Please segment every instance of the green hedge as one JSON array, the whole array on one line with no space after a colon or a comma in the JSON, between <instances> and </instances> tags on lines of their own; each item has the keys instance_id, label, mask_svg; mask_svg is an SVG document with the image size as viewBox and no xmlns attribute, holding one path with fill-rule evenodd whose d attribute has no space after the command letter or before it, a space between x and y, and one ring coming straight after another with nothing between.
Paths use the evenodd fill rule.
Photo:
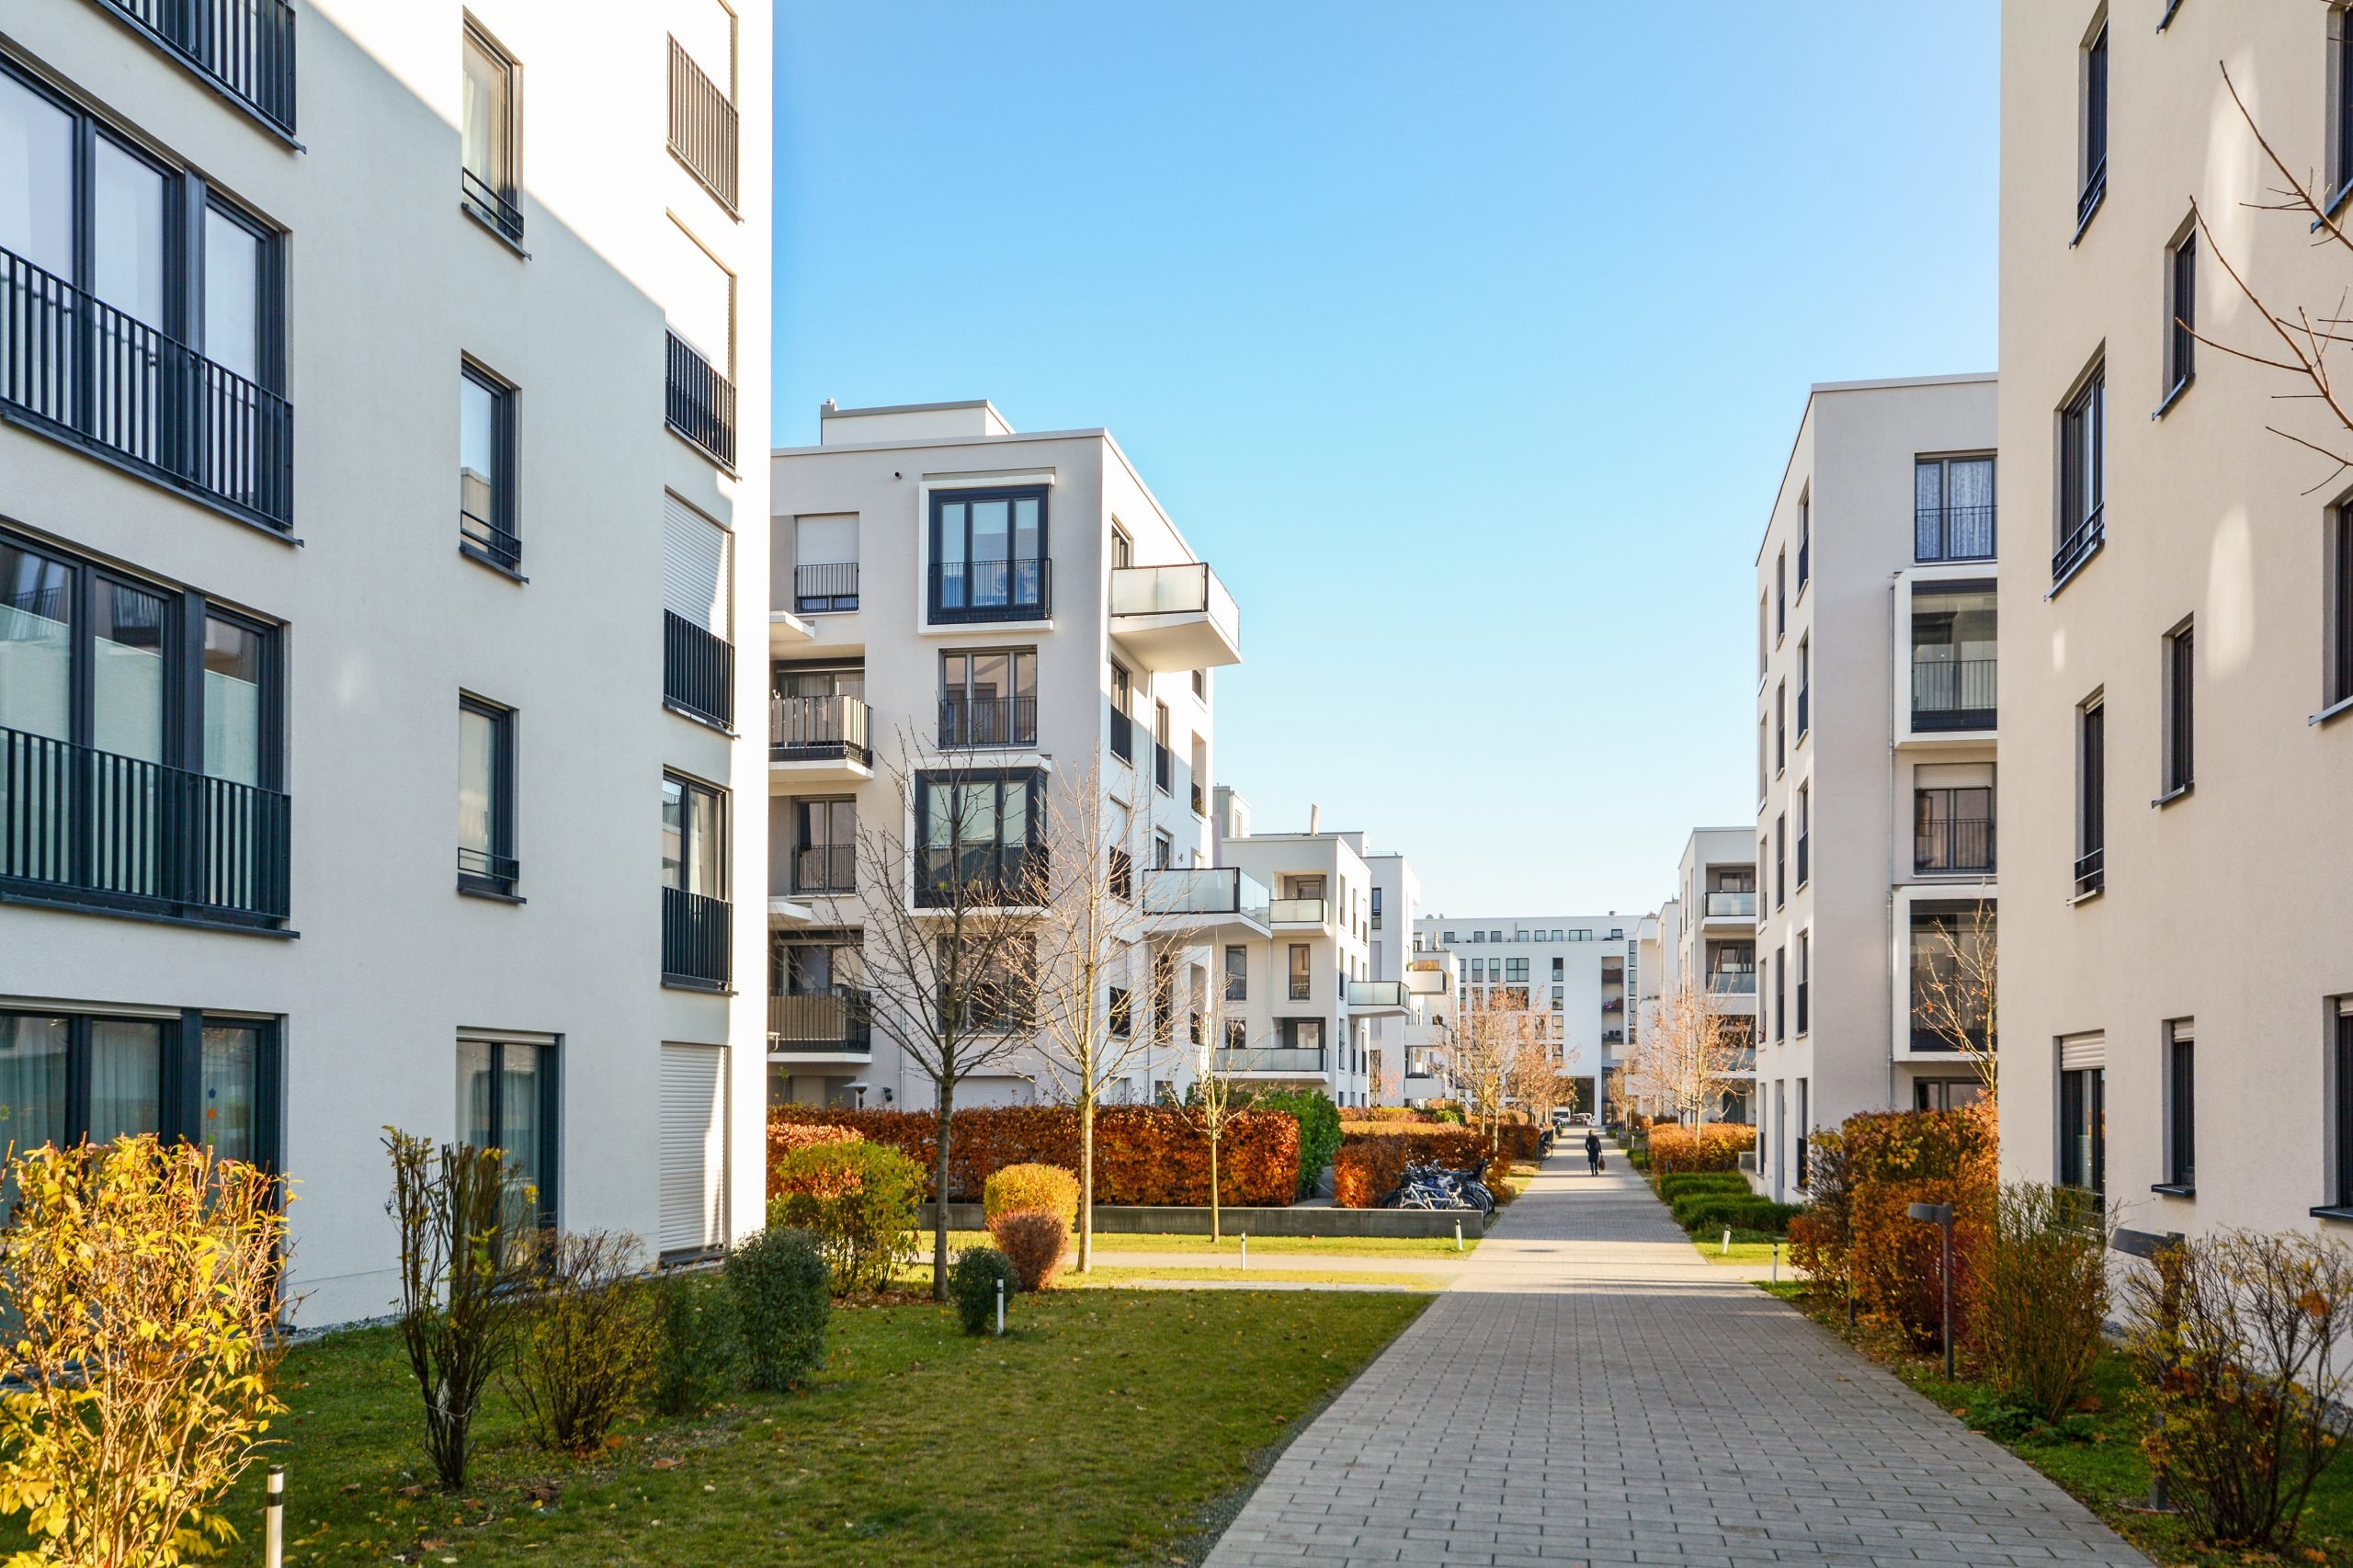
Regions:
<instances>
[{"instance_id":1,"label":"green hedge","mask_svg":"<svg viewBox=\"0 0 2353 1568\"><path fill-rule=\"evenodd\" d=\"M1802 1211L1802 1205L1778 1203L1760 1196L1697 1192L1677 1199L1672 1205L1675 1221L1688 1232L1695 1233L1730 1228L1785 1233L1790 1219Z\"/></svg>"},{"instance_id":2,"label":"green hedge","mask_svg":"<svg viewBox=\"0 0 2353 1568\"><path fill-rule=\"evenodd\" d=\"M1736 1172L1677 1172L1664 1174L1657 1178L1656 1187L1662 1199L1671 1204L1682 1196L1691 1193L1726 1194L1737 1196L1749 1194L1751 1189L1746 1180Z\"/></svg>"}]
</instances>

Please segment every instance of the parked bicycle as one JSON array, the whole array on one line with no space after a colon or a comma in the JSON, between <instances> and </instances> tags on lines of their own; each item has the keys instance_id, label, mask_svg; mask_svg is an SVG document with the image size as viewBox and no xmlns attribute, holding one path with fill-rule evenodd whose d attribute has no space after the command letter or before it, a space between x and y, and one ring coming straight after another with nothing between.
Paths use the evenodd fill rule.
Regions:
<instances>
[{"instance_id":1,"label":"parked bicycle","mask_svg":"<svg viewBox=\"0 0 2353 1568\"><path fill-rule=\"evenodd\" d=\"M1482 1178L1482 1169L1475 1165L1458 1171L1435 1164L1408 1164L1398 1187L1381 1199L1380 1208L1431 1210L1470 1210L1489 1213L1495 1206L1495 1199Z\"/></svg>"}]
</instances>

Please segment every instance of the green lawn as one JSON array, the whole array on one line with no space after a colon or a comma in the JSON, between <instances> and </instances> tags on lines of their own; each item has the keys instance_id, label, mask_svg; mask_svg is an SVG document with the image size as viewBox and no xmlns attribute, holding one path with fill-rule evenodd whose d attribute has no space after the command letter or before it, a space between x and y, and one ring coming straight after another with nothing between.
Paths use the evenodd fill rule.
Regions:
<instances>
[{"instance_id":1,"label":"green lawn","mask_svg":"<svg viewBox=\"0 0 2353 1568\"><path fill-rule=\"evenodd\" d=\"M1777 1246L1785 1270L1789 1266L1786 1243L1779 1239L1750 1232L1735 1231L1728 1254L1722 1250L1720 1230L1716 1235L1693 1235L1692 1242L1708 1262L1727 1265L1768 1265L1774 1261Z\"/></svg>"},{"instance_id":2,"label":"green lawn","mask_svg":"<svg viewBox=\"0 0 2353 1568\"><path fill-rule=\"evenodd\" d=\"M1452 1238L1344 1237L1250 1237L1250 1256L1310 1255L1336 1257L1421 1256L1434 1258L1467 1257L1480 1241L1474 1229L1467 1229L1460 1254ZM1100 1255L1126 1252L1202 1254L1239 1257L1240 1242L1230 1234L1213 1244L1206 1235L1097 1233L1093 1246ZM991 1243L986 1232L950 1231L950 1252ZM930 1255L930 1236L925 1233L918 1252L926 1260Z\"/></svg>"},{"instance_id":3,"label":"green lawn","mask_svg":"<svg viewBox=\"0 0 2353 1568\"><path fill-rule=\"evenodd\" d=\"M1423 1291L1436 1291L1444 1286L1448 1277L1425 1271L1383 1271L1361 1269L1315 1269L1293 1267L1251 1268L1245 1272L1228 1267L1122 1267L1098 1264L1087 1276L1066 1272L1062 1278L1064 1285L1117 1285L1141 1280L1299 1283L1396 1287Z\"/></svg>"},{"instance_id":4,"label":"green lawn","mask_svg":"<svg viewBox=\"0 0 2353 1568\"><path fill-rule=\"evenodd\" d=\"M827 1368L812 1390L791 1396L746 1395L706 1419L634 1426L611 1455L584 1465L531 1448L500 1393L488 1398L483 1447L463 1496L446 1498L424 1484L416 1392L390 1330L358 1330L296 1347L285 1364L281 1385L294 1413L274 1428L289 1468L288 1564L1086 1564L1194 1560L1215 1504L1247 1484L1289 1433L1427 1305L1427 1295L1397 1293L1082 1290L1017 1299L1006 1338L966 1339L944 1308L847 1307L835 1312ZM228 1560L259 1562L258 1467L232 1501L244 1540Z\"/></svg>"}]
</instances>

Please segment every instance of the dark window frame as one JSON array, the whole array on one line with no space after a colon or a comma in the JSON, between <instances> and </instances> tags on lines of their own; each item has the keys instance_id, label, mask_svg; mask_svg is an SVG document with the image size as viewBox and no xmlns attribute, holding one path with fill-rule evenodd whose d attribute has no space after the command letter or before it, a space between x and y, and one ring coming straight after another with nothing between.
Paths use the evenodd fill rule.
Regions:
<instances>
[{"instance_id":1,"label":"dark window frame","mask_svg":"<svg viewBox=\"0 0 2353 1568\"><path fill-rule=\"evenodd\" d=\"M2105 890L2105 697L2095 696L2078 707L2076 725L2076 780L2077 784L2075 896L2080 899Z\"/></svg>"},{"instance_id":2,"label":"dark window frame","mask_svg":"<svg viewBox=\"0 0 2353 1568\"><path fill-rule=\"evenodd\" d=\"M557 1230L560 1219L562 1082L561 1077L561 1041L510 1040L461 1033L456 1042L460 1047L470 1044L489 1047L489 1119L493 1142L482 1147L506 1149L501 1137L506 1123L504 1053L510 1049L537 1052L533 1079L537 1090L540 1172L536 1186L534 1223L541 1232Z\"/></svg>"},{"instance_id":3,"label":"dark window frame","mask_svg":"<svg viewBox=\"0 0 2353 1568\"><path fill-rule=\"evenodd\" d=\"M2184 1028L2190 1020L2177 1020L2166 1025L2165 1185L2184 1191L2194 1190L2196 1180L2196 1142L2195 1044L2194 1028Z\"/></svg>"},{"instance_id":4,"label":"dark window frame","mask_svg":"<svg viewBox=\"0 0 2353 1568\"><path fill-rule=\"evenodd\" d=\"M2059 1158L2056 1165L2060 1184L2104 1195L2106 1172L2105 1099L2105 1067L2062 1068L2058 1123ZM2074 1130L2079 1123L2086 1127L2088 1150L2080 1149ZM2089 1169L2084 1168L2087 1153Z\"/></svg>"},{"instance_id":5,"label":"dark window frame","mask_svg":"<svg viewBox=\"0 0 2353 1568\"><path fill-rule=\"evenodd\" d=\"M2323 687L2323 715L2353 703L2353 495L2331 505L2325 513L2323 604L2324 651Z\"/></svg>"},{"instance_id":6,"label":"dark window frame","mask_svg":"<svg viewBox=\"0 0 2353 1568\"><path fill-rule=\"evenodd\" d=\"M470 850L461 846L457 851L457 891L504 899L515 898L519 881L516 777L517 756L517 710L510 707L461 690L459 702L460 712L485 719L491 722L493 776L490 791L490 847L485 851Z\"/></svg>"},{"instance_id":7,"label":"dark window frame","mask_svg":"<svg viewBox=\"0 0 2353 1568\"><path fill-rule=\"evenodd\" d=\"M2195 784L2195 729L2196 655L2194 619L2187 619L2164 637L2161 801L2168 801L2190 790Z\"/></svg>"},{"instance_id":8,"label":"dark window frame","mask_svg":"<svg viewBox=\"0 0 2353 1568\"><path fill-rule=\"evenodd\" d=\"M517 411L518 387L471 356L461 356L461 381L481 388L492 396L492 516L479 519L460 506L459 552L512 576L518 575L522 558L522 542L519 532L519 422Z\"/></svg>"},{"instance_id":9,"label":"dark window frame","mask_svg":"<svg viewBox=\"0 0 2353 1568\"><path fill-rule=\"evenodd\" d=\"M2105 358L2103 354L2062 407L2059 418L2060 457L2059 512L2055 520L2052 575L2054 590L2099 551L2105 540Z\"/></svg>"},{"instance_id":10,"label":"dark window frame","mask_svg":"<svg viewBox=\"0 0 2353 1568\"><path fill-rule=\"evenodd\" d=\"M254 1165L272 1173L283 1170L286 1119L283 1017L216 1014L200 1008L183 1008L171 1015L118 1009L105 1006L42 1007L17 1005L0 1008L0 1017L63 1019L67 1025L63 1137L72 1145L88 1141L93 1076L90 1035L94 1024L113 1022L159 1025L159 1125L151 1130L168 1143L201 1143L205 1119L202 1085L203 1033L209 1028L252 1030L256 1037L254 1142Z\"/></svg>"},{"instance_id":11,"label":"dark window frame","mask_svg":"<svg viewBox=\"0 0 2353 1568\"><path fill-rule=\"evenodd\" d=\"M506 109L505 134L493 160L503 166L503 184L496 188L464 165L462 109L460 126L460 208L507 244L518 246L524 234L522 154L523 85L520 60L469 11L461 14L460 64L461 93L465 74L464 48L470 42L479 47L503 72Z\"/></svg>"},{"instance_id":12,"label":"dark window frame","mask_svg":"<svg viewBox=\"0 0 2353 1568\"><path fill-rule=\"evenodd\" d=\"M1051 619L1051 511L1050 485L935 488L928 494L925 532L926 549L926 619L931 625L1033 621ZM972 507L978 502L1034 500L1038 507L1037 542L1034 556L1014 554L1008 513L1006 600L1000 604L973 605L968 585L962 605L949 606L943 602L945 511L952 504L965 506L962 548L957 559L968 566L979 558L972 553L974 526ZM1014 592L1022 564L1034 566L1034 597L1017 599Z\"/></svg>"},{"instance_id":13,"label":"dark window frame","mask_svg":"<svg viewBox=\"0 0 2353 1568\"><path fill-rule=\"evenodd\" d=\"M1966 451L1934 454L1915 454L1914 562L1923 564L1995 561L1998 557L1998 502L1991 500L1977 507L1957 507L1952 500L1955 465L1983 463L1992 471L1994 487L1988 494L1998 495L1999 460L1996 452ZM1920 469L1937 469L1938 505L1932 514L1919 504ZM1967 516L1976 511L1984 514L1984 550L1956 548L1957 534L1968 542ZM1922 548L1929 542L1929 527L1934 528L1933 549Z\"/></svg>"},{"instance_id":14,"label":"dark window frame","mask_svg":"<svg viewBox=\"0 0 2353 1568\"><path fill-rule=\"evenodd\" d=\"M2165 379L2160 412L2172 403L2196 378L2196 290L2198 268L2199 231L2193 223L2167 248Z\"/></svg>"},{"instance_id":15,"label":"dark window frame","mask_svg":"<svg viewBox=\"0 0 2353 1568\"><path fill-rule=\"evenodd\" d=\"M1007 858L1019 851L1018 869L1026 869L1031 858L1043 854L1045 846L1044 816L1048 774L1041 768L1016 767L947 771L917 771L913 822L915 840L915 894L916 907L942 907L937 899L945 885L932 872L927 863L934 851L930 832L932 804L937 790L989 783L995 790L992 817L999 824L999 835L989 846L965 845L961 821L954 823L947 848L951 857L985 847L996 859L995 875L988 884L1000 892L1009 885ZM1004 835L1006 787L1017 781L1024 786L1023 833L1017 841Z\"/></svg>"},{"instance_id":16,"label":"dark window frame","mask_svg":"<svg viewBox=\"0 0 2353 1568\"><path fill-rule=\"evenodd\" d=\"M2104 15L2083 48L2080 120L2079 187L2075 241L2078 240L2104 201L2109 139L2110 88L2109 21Z\"/></svg>"}]
</instances>

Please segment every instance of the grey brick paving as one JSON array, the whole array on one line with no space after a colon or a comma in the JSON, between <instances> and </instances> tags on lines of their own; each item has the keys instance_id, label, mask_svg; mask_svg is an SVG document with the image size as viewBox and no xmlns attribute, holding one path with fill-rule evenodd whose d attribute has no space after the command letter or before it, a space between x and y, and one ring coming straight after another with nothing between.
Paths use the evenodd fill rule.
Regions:
<instances>
[{"instance_id":1,"label":"grey brick paving","mask_svg":"<svg viewBox=\"0 0 2353 1568\"><path fill-rule=\"evenodd\" d=\"M1555 1158L1474 1254L1465 1273L1289 1448L1211 1553L1208 1568L1318 1568L1344 1564L1542 1564L1546 1568L1746 1568L1797 1563L1881 1568L1891 1564L2146 1564L2149 1561L2020 1460L1949 1418L1796 1312L1702 1260L1622 1160L1597 1180L1567 1156Z\"/></svg>"}]
</instances>

